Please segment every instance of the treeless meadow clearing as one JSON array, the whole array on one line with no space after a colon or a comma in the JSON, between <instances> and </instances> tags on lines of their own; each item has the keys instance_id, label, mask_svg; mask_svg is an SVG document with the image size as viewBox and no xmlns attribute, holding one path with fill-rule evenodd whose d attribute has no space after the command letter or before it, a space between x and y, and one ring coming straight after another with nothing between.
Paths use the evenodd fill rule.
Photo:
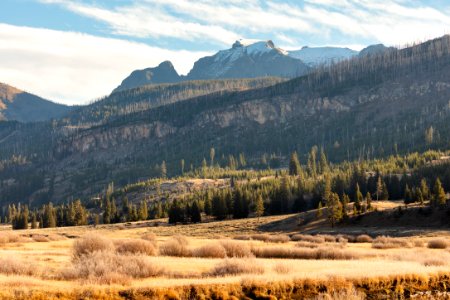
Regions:
<instances>
[{"instance_id":1,"label":"treeless meadow clearing","mask_svg":"<svg viewBox=\"0 0 450 300\"><path fill-rule=\"evenodd\" d=\"M4 226L0 232L0 298L35 299L64 299L72 298L95 299L187 299L206 298L227 299L248 297L261 299L292 298L324 299L328 297L346 299L357 299L415 295L445 296L443 284L449 283L450 237L444 232L404 237L371 236L362 234L302 234L297 231L263 233L259 229L272 224L289 223L291 215L253 219L237 220L181 226L148 226L153 224L147 222L91 227L74 227L12 231Z\"/></svg>"}]
</instances>

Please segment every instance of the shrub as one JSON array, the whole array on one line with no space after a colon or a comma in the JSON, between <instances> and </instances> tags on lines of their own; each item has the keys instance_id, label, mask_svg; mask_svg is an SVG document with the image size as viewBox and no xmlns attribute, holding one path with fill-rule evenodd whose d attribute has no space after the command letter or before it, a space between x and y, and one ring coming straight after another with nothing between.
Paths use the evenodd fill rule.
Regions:
<instances>
[{"instance_id":1,"label":"shrub","mask_svg":"<svg viewBox=\"0 0 450 300\"><path fill-rule=\"evenodd\" d=\"M407 248L411 247L411 244L407 241L390 237L386 236L380 236L373 240L372 244L372 248L381 249L402 248Z\"/></svg>"},{"instance_id":2,"label":"shrub","mask_svg":"<svg viewBox=\"0 0 450 300\"><path fill-rule=\"evenodd\" d=\"M13 257L7 257L3 258L0 258L0 273L8 275L25 275L32 276L37 274L38 272L36 268L36 266L34 266L28 263L25 263Z\"/></svg>"},{"instance_id":3,"label":"shrub","mask_svg":"<svg viewBox=\"0 0 450 300\"><path fill-rule=\"evenodd\" d=\"M237 259L226 259L222 262L216 265L210 273L210 275L215 276L226 276L230 275L249 274L260 274L264 273L264 268L256 263L255 261L246 259L247 260Z\"/></svg>"},{"instance_id":4,"label":"shrub","mask_svg":"<svg viewBox=\"0 0 450 300\"><path fill-rule=\"evenodd\" d=\"M443 260L435 259L428 259L423 262L423 265L428 266L444 266L446 264Z\"/></svg>"},{"instance_id":5,"label":"shrub","mask_svg":"<svg viewBox=\"0 0 450 300\"><path fill-rule=\"evenodd\" d=\"M448 246L448 244L446 240L442 239L433 239L435 240L430 240L427 245L428 248L433 249L446 249Z\"/></svg>"},{"instance_id":6,"label":"shrub","mask_svg":"<svg viewBox=\"0 0 450 300\"><path fill-rule=\"evenodd\" d=\"M108 251L97 251L81 256L78 260L74 261L72 267L63 271L59 276L63 279L82 279L91 282L101 284L111 284L115 283L128 284L131 278L144 278L162 275L164 273L164 269L151 261L145 256L124 256Z\"/></svg>"},{"instance_id":7,"label":"shrub","mask_svg":"<svg viewBox=\"0 0 450 300\"><path fill-rule=\"evenodd\" d=\"M143 254L153 256L157 254L157 250L152 243L146 240L142 240L133 239L129 240L125 240L119 241L116 245L116 250L118 253L125 254Z\"/></svg>"},{"instance_id":8,"label":"shrub","mask_svg":"<svg viewBox=\"0 0 450 300\"><path fill-rule=\"evenodd\" d=\"M277 263L273 268L274 271L279 274L287 274L291 272L293 268L291 267L293 266L283 263Z\"/></svg>"},{"instance_id":9,"label":"shrub","mask_svg":"<svg viewBox=\"0 0 450 300\"><path fill-rule=\"evenodd\" d=\"M324 243L325 241L324 237L320 236L316 236L303 234L296 234L291 237L292 242L293 241L304 241L314 243Z\"/></svg>"},{"instance_id":10,"label":"shrub","mask_svg":"<svg viewBox=\"0 0 450 300\"><path fill-rule=\"evenodd\" d=\"M237 240L251 240L251 237L248 235L237 235L239 236L235 236L234 239Z\"/></svg>"},{"instance_id":11,"label":"shrub","mask_svg":"<svg viewBox=\"0 0 450 300\"><path fill-rule=\"evenodd\" d=\"M366 234L362 234L357 236L355 241L358 243L371 243L373 240L370 236Z\"/></svg>"},{"instance_id":12,"label":"shrub","mask_svg":"<svg viewBox=\"0 0 450 300\"><path fill-rule=\"evenodd\" d=\"M186 238L179 236L175 236L163 243L160 248L160 253L161 255L170 256L187 257L191 256L191 252L189 248L188 247L188 242Z\"/></svg>"},{"instance_id":13,"label":"shrub","mask_svg":"<svg viewBox=\"0 0 450 300\"><path fill-rule=\"evenodd\" d=\"M141 239L151 242L154 247L157 248L157 236L153 233L147 233L143 235L142 234Z\"/></svg>"},{"instance_id":14,"label":"shrub","mask_svg":"<svg viewBox=\"0 0 450 300\"><path fill-rule=\"evenodd\" d=\"M220 244L208 244L194 250L193 252L193 256L197 257L208 258L225 258L227 255L225 248Z\"/></svg>"},{"instance_id":15,"label":"shrub","mask_svg":"<svg viewBox=\"0 0 450 300\"><path fill-rule=\"evenodd\" d=\"M254 257L250 248L245 242L241 242L229 240L223 240L219 243L222 245L226 252L227 257L231 258L232 257Z\"/></svg>"},{"instance_id":16,"label":"shrub","mask_svg":"<svg viewBox=\"0 0 450 300\"><path fill-rule=\"evenodd\" d=\"M343 260L354 259L361 258L359 254L355 252L346 250L338 249L334 247L322 247L313 249L301 248L274 247L273 247L261 247L252 249L254 255L259 258L277 258L304 259L324 259Z\"/></svg>"},{"instance_id":17,"label":"shrub","mask_svg":"<svg viewBox=\"0 0 450 300\"><path fill-rule=\"evenodd\" d=\"M42 235L33 235L32 238L35 242L48 242L50 241L46 236Z\"/></svg>"},{"instance_id":18,"label":"shrub","mask_svg":"<svg viewBox=\"0 0 450 300\"><path fill-rule=\"evenodd\" d=\"M0 244L13 243L15 243L21 241L21 237L16 233L12 232L0 232Z\"/></svg>"},{"instance_id":19,"label":"shrub","mask_svg":"<svg viewBox=\"0 0 450 300\"><path fill-rule=\"evenodd\" d=\"M250 239L255 240L266 242L275 243L285 243L290 241L290 239L288 235L280 234L276 235L262 234L255 234L250 236Z\"/></svg>"},{"instance_id":20,"label":"shrub","mask_svg":"<svg viewBox=\"0 0 450 300\"><path fill-rule=\"evenodd\" d=\"M103 237L98 234L93 233L89 233L74 241L73 248L73 258L78 259L83 256L96 252L101 251L105 252L110 251L114 251L114 245L110 240Z\"/></svg>"},{"instance_id":21,"label":"shrub","mask_svg":"<svg viewBox=\"0 0 450 300\"><path fill-rule=\"evenodd\" d=\"M327 235L320 235L320 237L323 237L326 243L327 242L334 242L332 243L336 242L337 238L336 240L336 236L325 234Z\"/></svg>"},{"instance_id":22,"label":"shrub","mask_svg":"<svg viewBox=\"0 0 450 300\"><path fill-rule=\"evenodd\" d=\"M316 248L320 246L318 244L304 241L300 241L296 243L295 246L301 248Z\"/></svg>"}]
</instances>

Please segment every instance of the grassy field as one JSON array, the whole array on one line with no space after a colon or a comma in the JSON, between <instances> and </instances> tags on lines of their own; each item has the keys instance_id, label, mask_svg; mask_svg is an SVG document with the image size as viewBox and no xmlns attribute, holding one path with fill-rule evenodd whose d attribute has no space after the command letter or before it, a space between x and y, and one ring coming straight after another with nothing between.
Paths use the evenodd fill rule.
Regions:
<instances>
[{"instance_id":1,"label":"grassy field","mask_svg":"<svg viewBox=\"0 0 450 300\"><path fill-rule=\"evenodd\" d=\"M450 253L447 248L450 242L450 235L445 231L421 229L389 228L389 233L396 233L396 237L382 236L383 232L367 235L373 231L368 226L331 228L322 219L304 223L315 211L304 214L205 223L193 225L168 226L163 220L111 225L13 231L5 226L0 228L0 299L200 299L205 298L228 299L256 298L263 299L293 298L304 299L346 299L383 298L416 296L428 299L448 297L445 292L450 284ZM377 203L379 209L396 209L397 203Z\"/></svg>"}]
</instances>

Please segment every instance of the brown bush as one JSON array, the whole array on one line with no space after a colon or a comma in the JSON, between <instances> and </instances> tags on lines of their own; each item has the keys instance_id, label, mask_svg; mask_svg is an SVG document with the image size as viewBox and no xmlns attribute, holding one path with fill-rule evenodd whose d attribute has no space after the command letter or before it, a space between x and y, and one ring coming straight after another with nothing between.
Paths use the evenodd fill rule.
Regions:
<instances>
[{"instance_id":1,"label":"brown bush","mask_svg":"<svg viewBox=\"0 0 450 300\"><path fill-rule=\"evenodd\" d=\"M213 276L224 276L244 274L260 274L264 273L264 268L256 263L255 261L246 259L245 260L232 258L234 259L226 259L222 262L216 265L213 269L209 274Z\"/></svg>"},{"instance_id":2,"label":"brown bush","mask_svg":"<svg viewBox=\"0 0 450 300\"><path fill-rule=\"evenodd\" d=\"M446 240L442 239L433 239L435 240L430 240L427 245L428 248L433 249L446 249L448 246L448 242Z\"/></svg>"},{"instance_id":3,"label":"brown bush","mask_svg":"<svg viewBox=\"0 0 450 300\"><path fill-rule=\"evenodd\" d=\"M118 241L116 244L116 250L118 253L125 254L143 254L151 256L157 255L157 250L152 243L146 240L142 240L133 239L129 240L124 240Z\"/></svg>"},{"instance_id":4,"label":"brown bush","mask_svg":"<svg viewBox=\"0 0 450 300\"><path fill-rule=\"evenodd\" d=\"M252 251L251 250L249 246L245 242L241 242L230 240L223 240L219 243L222 245L226 252L227 257L231 258L232 257L241 257L239 258L246 257L253 257Z\"/></svg>"},{"instance_id":5,"label":"brown bush","mask_svg":"<svg viewBox=\"0 0 450 300\"><path fill-rule=\"evenodd\" d=\"M13 243L19 242L21 241L21 237L16 233L12 232L7 232L0 232L0 244Z\"/></svg>"},{"instance_id":6,"label":"brown bush","mask_svg":"<svg viewBox=\"0 0 450 300\"><path fill-rule=\"evenodd\" d=\"M438 259L428 259L423 262L423 265L428 266L442 266L446 265L446 262L442 260Z\"/></svg>"},{"instance_id":7,"label":"brown bush","mask_svg":"<svg viewBox=\"0 0 450 300\"><path fill-rule=\"evenodd\" d=\"M358 243L371 243L373 241L372 237L368 236L370 235L363 234L362 235L358 235L355 240Z\"/></svg>"},{"instance_id":8,"label":"brown bush","mask_svg":"<svg viewBox=\"0 0 450 300\"><path fill-rule=\"evenodd\" d=\"M324 237L320 236L316 236L304 234L296 234L291 237L292 242L293 241L304 241L314 243L324 243L325 241Z\"/></svg>"},{"instance_id":9,"label":"brown bush","mask_svg":"<svg viewBox=\"0 0 450 300\"><path fill-rule=\"evenodd\" d=\"M32 235L32 237L33 241L38 242L47 242L51 241L46 237L47 236L41 235L35 234L37 235Z\"/></svg>"},{"instance_id":10,"label":"brown bush","mask_svg":"<svg viewBox=\"0 0 450 300\"><path fill-rule=\"evenodd\" d=\"M247 235L238 235L233 238L236 240L251 240L251 236Z\"/></svg>"},{"instance_id":11,"label":"brown bush","mask_svg":"<svg viewBox=\"0 0 450 300\"><path fill-rule=\"evenodd\" d=\"M380 236L376 238L375 238L372 243L372 248L379 249L404 248L410 248L411 244L407 241L401 239L389 237L387 236Z\"/></svg>"},{"instance_id":12,"label":"brown bush","mask_svg":"<svg viewBox=\"0 0 450 300\"><path fill-rule=\"evenodd\" d=\"M327 259L340 260L357 259L361 257L358 253L351 251L339 249L335 247L322 247L313 249L303 248L272 247L260 247L258 248L253 248L252 251L255 256L259 258L279 258L302 259Z\"/></svg>"},{"instance_id":13,"label":"brown bush","mask_svg":"<svg viewBox=\"0 0 450 300\"><path fill-rule=\"evenodd\" d=\"M279 274L287 274L291 272L293 268L292 267L291 265L283 263L277 263L273 268L274 271Z\"/></svg>"},{"instance_id":14,"label":"brown bush","mask_svg":"<svg viewBox=\"0 0 450 300\"><path fill-rule=\"evenodd\" d=\"M76 259L89 254L100 251L105 252L110 251L114 251L114 245L109 239L105 238L98 234L93 233L89 233L74 241L73 246L73 258Z\"/></svg>"},{"instance_id":15,"label":"brown bush","mask_svg":"<svg viewBox=\"0 0 450 300\"><path fill-rule=\"evenodd\" d=\"M151 261L145 256L134 256L130 255L124 256L108 251L96 251L82 256L74 262L71 268L64 270L61 273L59 277L66 280L75 279L81 279L90 282L101 284L112 284L114 283L125 284L129 283L131 278L145 278L163 275L164 269Z\"/></svg>"},{"instance_id":16,"label":"brown bush","mask_svg":"<svg viewBox=\"0 0 450 300\"><path fill-rule=\"evenodd\" d=\"M0 258L0 273L8 275L26 275L30 276L37 275L38 273L38 269L34 266L28 263L23 262L13 257L6 257L4 258Z\"/></svg>"},{"instance_id":17,"label":"brown bush","mask_svg":"<svg viewBox=\"0 0 450 300\"><path fill-rule=\"evenodd\" d=\"M191 251L188 247L188 240L185 238L181 236L175 236L163 243L160 247L160 254L165 256L169 256L188 257L192 255Z\"/></svg>"},{"instance_id":18,"label":"brown bush","mask_svg":"<svg viewBox=\"0 0 450 300\"><path fill-rule=\"evenodd\" d=\"M202 246L199 248L193 250L193 256L195 257L210 258L225 258L227 255L225 248L220 244L215 243L213 244L209 244Z\"/></svg>"},{"instance_id":19,"label":"brown bush","mask_svg":"<svg viewBox=\"0 0 450 300\"><path fill-rule=\"evenodd\" d=\"M288 235L282 234L275 235L263 234L254 234L250 236L251 241L252 240L256 240L271 243L285 243L290 241L290 237Z\"/></svg>"},{"instance_id":20,"label":"brown bush","mask_svg":"<svg viewBox=\"0 0 450 300\"><path fill-rule=\"evenodd\" d=\"M154 247L157 248L157 236L153 233L147 233L143 235L142 234L141 239L151 242Z\"/></svg>"},{"instance_id":21,"label":"brown bush","mask_svg":"<svg viewBox=\"0 0 450 300\"><path fill-rule=\"evenodd\" d=\"M336 242L337 239L336 236L331 235L327 234L323 234L325 235L320 235L320 237L323 237L326 243L327 242L332 242L332 243Z\"/></svg>"},{"instance_id":22,"label":"brown bush","mask_svg":"<svg viewBox=\"0 0 450 300\"><path fill-rule=\"evenodd\" d=\"M319 244L318 244L304 241L300 241L296 243L295 246L301 248L315 248L319 247Z\"/></svg>"}]
</instances>

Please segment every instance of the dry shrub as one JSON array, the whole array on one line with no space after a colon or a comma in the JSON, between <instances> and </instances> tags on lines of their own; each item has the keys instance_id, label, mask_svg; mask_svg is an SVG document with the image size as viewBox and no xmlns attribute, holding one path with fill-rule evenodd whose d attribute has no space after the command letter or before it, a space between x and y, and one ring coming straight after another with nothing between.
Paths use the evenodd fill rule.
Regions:
<instances>
[{"instance_id":1,"label":"dry shrub","mask_svg":"<svg viewBox=\"0 0 450 300\"><path fill-rule=\"evenodd\" d=\"M411 244L407 241L399 239L386 236L380 236L373 240L372 244L372 248L379 249L404 248L410 248Z\"/></svg>"},{"instance_id":2,"label":"dry shrub","mask_svg":"<svg viewBox=\"0 0 450 300\"><path fill-rule=\"evenodd\" d=\"M276 273L281 274L287 274L291 272L293 268L291 267L293 266L283 263L276 263L278 264L274 265L273 269Z\"/></svg>"},{"instance_id":3,"label":"dry shrub","mask_svg":"<svg viewBox=\"0 0 450 300\"><path fill-rule=\"evenodd\" d=\"M117 242L116 245L116 250L118 253L125 254L141 254L153 256L157 254L157 250L152 243L146 240L142 240L133 239L129 240L122 240Z\"/></svg>"},{"instance_id":4,"label":"dry shrub","mask_svg":"<svg viewBox=\"0 0 450 300\"><path fill-rule=\"evenodd\" d=\"M190 249L188 247L188 241L185 237L177 235L173 237L165 242L160 246L160 254L166 256L188 257L192 254Z\"/></svg>"},{"instance_id":5,"label":"dry shrub","mask_svg":"<svg viewBox=\"0 0 450 300\"><path fill-rule=\"evenodd\" d=\"M30 276L37 275L38 271L35 266L32 265L28 263L25 263L13 257L6 257L4 258L0 258L0 273L8 275L26 275Z\"/></svg>"},{"instance_id":6,"label":"dry shrub","mask_svg":"<svg viewBox=\"0 0 450 300\"><path fill-rule=\"evenodd\" d=\"M49 241L55 241L66 240L66 237L59 234L49 234L45 237L47 237Z\"/></svg>"},{"instance_id":7,"label":"dry shrub","mask_svg":"<svg viewBox=\"0 0 450 300\"><path fill-rule=\"evenodd\" d=\"M430 240L427 245L428 248L433 249L446 249L448 246L448 244L446 240L442 239L433 239L435 240Z\"/></svg>"},{"instance_id":8,"label":"dry shrub","mask_svg":"<svg viewBox=\"0 0 450 300\"><path fill-rule=\"evenodd\" d=\"M64 271L60 274L60 278L67 280L76 279L81 279L90 282L100 284L128 284L132 278L145 278L163 275L164 269L156 264L147 257L145 256L132 256L130 255L124 256L108 251L96 251L79 257L73 264L72 267Z\"/></svg>"},{"instance_id":9,"label":"dry shrub","mask_svg":"<svg viewBox=\"0 0 450 300\"><path fill-rule=\"evenodd\" d=\"M424 241L417 239L418 240L414 240L413 243L414 247L424 247L425 245Z\"/></svg>"},{"instance_id":10,"label":"dry shrub","mask_svg":"<svg viewBox=\"0 0 450 300\"><path fill-rule=\"evenodd\" d=\"M100 251L105 252L110 251L114 251L114 245L110 240L105 238L98 234L93 233L89 233L74 241L73 248L73 257L75 260L83 256L96 252Z\"/></svg>"},{"instance_id":11,"label":"dry shrub","mask_svg":"<svg viewBox=\"0 0 450 300\"><path fill-rule=\"evenodd\" d=\"M358 243L371 243L373 240L371 236L370 238L370 236L366 234L361 234L363 235L358 235L355 240Z\"/></svg>"},{"instance_id":12,"label":"dry shrub","mask_svg":"<svg viewBox=\"0 0 450 300\"><path fill-rule=\"evenodd\" d=\"M325 241L324 237L320 236L316 236L304 234L296 234L291 237L292 242L293 241L304 241L314 243L324 243Z\"/></svg>"},{"instance_id":13,"label":"dry shrub","mask_svg":"<svg viewBox=\"0 0 450 300\"><path fill-rule=\"evenodd\" d=\"M237 235L239 236L235 236L234 239L237 240L251 240L251 237L248 235Z\"/></svg>"},{"instance_id":14,"label":"dry shrub","mask_svg":"<svg viewBox=\"0 0 450 300\"><path fill-rule=\"evenodd\" d=\"M234 258L232 259L226 259L222 262L218 264L214 267L210 273L210 275L215 276L224 276L244 274L264 274L264 268L256 263L254 260L250 259L238 259Z\"/></svg>"},{"instance_id":15,"label":"dry shrub","mask_svg":"<svg viewBox=\"0 0 450 300\"><path fill-rule=\"evenodd\" d=\"M336 236L331 235L327 234L323 234L325 235L320 235L320 237L323 237L326 243L327 242L334 242L332 243L336 242L337 239Z\"/></svg>"},{"instance_id":16,"label":"dry shrub","mask_svg":"<svg viewBox=\"0 0 450 300\"><path fill-rule=\"evenodd\" d=\"M157 248L157 236L153 233L147 233L143 235L142 234L141 239L151 242L154 247Z\"/></svg>"},{"instance_id":17,"label":"dry shrub","mask_svg":"<svg viewBox=\"0 0 450 300\"><path fill-rule=\"evenodd\" d=\"M199 248L193 250L193 256L195 257L210 258L225 258L227 255L225 248L220 244L215 243L213 244L209 244L202 246Z\"/></svg>"},{"instance_id":18,"label":"dry shrub","mask_svg":"<svg viewBox=\"0 0 450 300\"><path fill-rule=\"evenodd\" d=\"M300 241L296 243L295 246L301 248L318 248L319 246L319 244L309 242L305 241Z\"/></svg>"},{"instance_id":19,"label":"dry shrub","mask_svg":"<svg viewBox=\"0 0 450 300\"><path fill-rule=\"evenodd\" d=\"M0 244L13 243L15 243L21 241L21 237L16 233L12 232L0 232Z\"/></svg>"},{"instance_id":20,"label":"dry shrub","mask_svg":"<svg viewBox=\"0 0 450 300\"><path fill-rule=\"evenodd\" d=\"M314 249L302 248L273 247L260 247L252 249L254 255L259 258L276 258L303 259L321 259L344 260L357 259L362 256L357 253L352 251L339 249L335 247L322 247Z\"/></svg>"},{"instance_id":21,"label":"dry shrub","mask_svg":"<svg viewBox=\"0 0 450 300\"><path fill-rule=\"evenodd\" d=\"M427 259L429 260L425 260L423 263L424 266L442 266L446 265L446 262L442 260L438 259Z\"/></svg>"},{"instance_id":22,"label":"dry shrub","mask_svg":"<svg viewBox=\"0 0 450 300\"><path fill-rule=\"evenodd\" d=\"M47 242L51 241L46 237L47 236L41 235L35 234L37 235L32 235L32 237L33 241L38 242Z\"/></svg>"},{"instance_id":23,"label":"dry shrub","mask_svg":"<svg viewBox=\"0 0 450 300\"><path fill-rule=\"evenodd\" d=\"M357 290L353 288L349 290L334 291L330 293L323 293L314 298L314 300L363 300L367 298L365 294L362 292L357 291Z\"/></svg>"},{"instance_id":24,"label":"dry shrub","mask_svg":"<svg viewBox=\"0 0 450 300\"><path fill-rule=\"evenodd\" d=\"M225 250L226 252L227 257L253 257L253 255L251 250L249 246L245 242L241 242L229 240L222 240L220 243Z\"/></svg>"},{"instance_id":25,"label":"dry shrub","mask_svg":"<svg viewBox=\"0 0 450 300\"><path fill-rule=\"evenodd\" d=\"M250 236L251 239L265 242L276 243L285 243L290 241L290 239L288 235L282 234L277 235L261 234L255 234Z\"/></svg>"}]
</instances>

